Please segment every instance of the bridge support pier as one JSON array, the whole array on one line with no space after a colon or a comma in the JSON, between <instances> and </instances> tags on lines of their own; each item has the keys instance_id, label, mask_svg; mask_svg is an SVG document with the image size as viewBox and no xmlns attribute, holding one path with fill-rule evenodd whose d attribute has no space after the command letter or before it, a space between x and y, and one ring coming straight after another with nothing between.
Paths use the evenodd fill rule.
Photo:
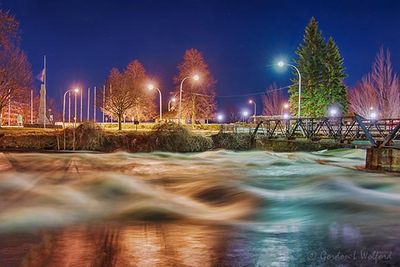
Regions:
<instances>
[{"instance_id":1,"label":"bridge support pier","mask_svg":"<svg viewBox=\"0 0 400 267\"><path fill-rule=\"evenodd\" d=\"M367 148L366 167L367 169L394 172L400 172L400 148Z\"/></svg>"}]
</instances>

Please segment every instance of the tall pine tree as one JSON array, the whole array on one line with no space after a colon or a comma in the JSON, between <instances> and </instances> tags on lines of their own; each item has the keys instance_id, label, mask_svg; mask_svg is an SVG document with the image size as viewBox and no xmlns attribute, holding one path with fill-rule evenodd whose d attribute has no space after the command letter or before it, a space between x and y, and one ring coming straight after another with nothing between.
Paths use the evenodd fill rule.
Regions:
<instances>
[{"instance_id":1,"label":"tall pine tree","mask_svg":"<svg viewBox=\"0 0 400 267\"><path fill-rule=\"evenodd\" d=\"M346 88L343 82L345 77L343 64L343 60L335 43L331 37L326 43L321 31L318 28L318 24L313 16L306 28L303 41L296 52L298 57L295 62L302 76L301 111L301 116L324 116L329 106L334 105L340 105L343 111L347 112L347 95ZM297 115L298 105L298 80L297 73L294 73L293 85L289 88L291 109L292 113Z\"/></svg>"},{"instance_id":2,"label":"tall pine tree","mask_svg":"<svg viewBox=\"0 0 400 267\"><path fill-rule=\"evenodd\" d=\"M323 85L325 90L321 92L324 96L325 102L323 107L325 111L329 105L335 105L340 107L343 114L346 114L348 110L348 106L347 89L344 83L344 79L346 78L345 69L343 65L343 59L340 54L339 50L332 37L330 37L327 43L325 57L325 71L326 69L325 77L326 81Z\"/></svg>"}]
</instances>

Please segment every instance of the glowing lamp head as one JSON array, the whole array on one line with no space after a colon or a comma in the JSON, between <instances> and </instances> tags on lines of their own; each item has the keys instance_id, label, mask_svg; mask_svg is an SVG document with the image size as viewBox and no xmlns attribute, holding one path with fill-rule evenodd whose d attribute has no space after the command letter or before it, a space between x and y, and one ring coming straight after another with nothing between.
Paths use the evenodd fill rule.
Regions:
<instances>
[{"instance_id":1,"label":"glowing lamp head","mask_svg":"<svg viewBox=\"0 0 400 267\"><path fill-rule=\"evenodd\" d=\"M75 93L79 93L80 89L79 91L79 88L75 88L74 91Z\"/></svg>"},{"instance_id":2,"label":"glowing lamp head","mask_svg":"<svg viewBox=\"0 0 400 267\"><path fill-rule=\"evenodd\" d=\"M370 115L370 119L372 120L376 120L378 118L378 114L375 112L371 112Z\"/></svg>"},{"instance_id":3,"label":"glowing lamp head","mask_svg":"<svg viewBox=\"0 0 400 267\"><path fill-rule=\"evenodd\" d=\"M254 103L252 102L254 101L250 99L248 102L250 104Z\"/></svg>"},{"instance_id":4,"label":"glowing lamp head","mask_svg":"<svg viewBox=\"0 0 400 267\"><path fill-rule=\"evenodd\" d=\"M286 120L290 119L290 115L288 113L284 113L283 116L284 119Z\"/></svg>"},{"instance_id":5,"label":"glowing lamp head","mask_svg":"<svg viewBox=\"0 0 400 267\"><path fill-rule=\"evenodd\" d=\"M177 101L176 100L176 98L174 97L170 100L173 102Z\"/></svg>"},{"instance_id":6,"label":"glowing lamp head","mask_svg":"<svg viewBox=\"0 0 400 267\"><path fill-rule=\"evenodd\" d=\"M201 77L197 74L196 73L193 77L193 80L198 81L200 78Z\"/></svg>"},{"instance_id":7,"label":"glowing lamp head","mask_svg":"<svg viewBox=\"0 0 400 267\"><path fill-rule=\"evenodd\" d=\"M336 108L331 108L329 111L329 115L332 117L334 117L338 115L339 113L338 109Z\"/></svg>"},{"instance_id":8,"label":"glowing lamp head","mask_svg":"<svg viewBox=\"0 0 400 267\"><path fill-rule=\"evenodd\" d=\"M217 119L220 123L224 118L224 116L222 114L218 114L217 117Z\"/></svg>"},{"instance_id":9,"label":"glowing lamp head","mask_svg":"<svg viewBox=\"0 0 400 267\"><path fill-rule=\"evenodd\" d=\"M243 111L242 114L245 118L246 117L249 115L248 111Z\"/></svg>"},{"instance_id":10,"label":"glowing lamp head","mask_svg":"<svg viewBox=\"0 0 400 267\"><path fill-rule=\"evenodd\" d=\"M147 86L148 90L153 90L154 89L154 85L152 84L148 84Z\"/></svg>"},{"instance_id":11,"label":"glowing lamp head","mask_svg":"<svg viewBox=\"0 0 400 267\"><path fill-rule=\"evenodd\" d=\"M289 108L289 104L287 103L286 102L283 106L284 109L288 109Z\"/></svg>"},{"instance_id":12,"label":"glowing lamp head","mask_svg":"<svg viewBox=\"0 0 400 267\"><path fill-rule=\"evenodd\" d=\"M278 67L282 67L286 64L282 61L279 61L277 64Z\"/></svg>"}]
</instances>

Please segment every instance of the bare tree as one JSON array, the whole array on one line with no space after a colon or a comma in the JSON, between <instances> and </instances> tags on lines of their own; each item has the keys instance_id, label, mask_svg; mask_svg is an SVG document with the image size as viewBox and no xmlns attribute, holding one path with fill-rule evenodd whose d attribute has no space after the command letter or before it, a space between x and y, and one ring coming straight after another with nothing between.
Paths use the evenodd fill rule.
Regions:
<instances>
[{"instance_id":1,"label":"bare tree","mask_svg":"<svg viewBox=\"0 0 400 267\"><path fill-rule=\"evenodd\" d=\"M26 96L26 91L29 91L32 86L33 79L31 69L26 56L23 51L19 49L19 24L13 16L9 15L9 13L0 10L0 114L2 114L3 108L7 105L11 98L15 101L20 101L22 96Z\"/></svg>"},{"instance_id":2,"label":"bare tree","mask_svg":"<svg viewBox=\"0 0 400 267\"><path fill-rule=\"evenodd\" d=\"M386 49L386 54L382 47L377 55L374 63L372 67L372 71L363 77L356 87L350 90L349 97L351 111L364 116L368 116L371 109L376 109L381 117L385 118L396 117L400 117L400 83L398 75L394 73L391 62L390 55L390 51Z\"/></svg>"},{"instance_id":3,"label":"bare tree","mask_svg":"<svg viewBox=\"0 0 400 267\"><path fill-rule=\"evenodd\" d=\"M236 104L230 103L229 103L226 108L227 122L233 123L231 122L236 122L240 121L241 117L240 115L240 111L237 106Z\"/></svg>"},{"instance_id":4,"label":"bare tree","mask_svg":"<svg viewBox=\"0 0 400 267\"><path fill-rule=\"evenodd\" d=\"M173 79L176 86L175 94L179 96L180 84L185 77L190 77L196 74L200 77L200 81L194 81L191 79L186 82L183 89L182 104L182 117L187 118L191 118L192 124L196 121L197 118L203 118L205 119L214 117L216 107L215 94L215 81L201 52L196 49L189 49L185 51L183 62L178 66L179 74Z\"/></svg>"},{"instance_id":5,"label":"bare tree","mask_svg":"<svg viewBox=\"0 0 400 267\"><path fill-rule=\"evenodd\" d=\"M7 12L0 10L0 44L2 48L10 48L18 46L19 40L20 42L19 29L19 22L11 15Z\"/></svg>"},{"instance_id":6,"label":"bare tree","mask_svg":"<svg viewBox=\"0 0 400 267\"><path fill-rule=\"evenodd\" d=\"M123 116L127 111L127 110L131 108L135 105L136 97L127 85L127 82L123 75L116 69L112 69L108 79L107 84L110 89L106 94L105 99L105 103L104 108L107 114L109 114L118 118L118 129L121 130L122 128L122 120Z\"/></svg>"},{"instance_id":7,"label":"bare tree","mask_svg":"<svg viewBox=\"0 0 400 267\"><path fill-rule=\"evenodd\" d=\"M118 129L122 130L122 121L124 116L130 116L135 118L135 120L146 119L154 115L155 111L154 96L145 90L145 84L148 79L145 73L145 70L143 66L138 60L133 60L127 67L124 72L121 73L118 69L112 69L107 82L105 97L104 108L105 113L118 118Z\"/></svg>"},{"instance_id":8,"label":"bare tree","mask_svg":"<svg viewBox=\"0 0 400 267\"><path fill-rule=\"evenodd\" d=\"M369 80L366 75L354 88L350 90L348 95L350 104L350 112L358 114L364 117L368 117L370 114L370 110L378 107L379 105L378 97Z\"/></svg>"},{"instance_id":9,"label":"bare tree","mask_svg":"<svg viewBox=\"0 0 400 267\"><path fill-rule=\"evenodd\" d=\"M266 91L264 96L263 97L263 115L272 116L277 115L281 115L284 111L285 107L284 106L287 101L288 101L285 96L283 91L278 88L275 84L272 84Z\"/></svg>"},{"instance_id":10,"label":"bare tree","mask_svg":"<svg viewBox=\"0 0 400 267\"><path fill-rule=\"evenodd\" d=\"M139 121L144 120L153 119L156 115L156 109L155 100L156 94L152 93L147 90L146 85L150 80L146 74L144 66L137 60L133 60L127 67L124 73L125 78L130 91L131 91L131 95L134 99L134 105L127 110L126 115L134 118Z\"/></svg>"}]
</instances>

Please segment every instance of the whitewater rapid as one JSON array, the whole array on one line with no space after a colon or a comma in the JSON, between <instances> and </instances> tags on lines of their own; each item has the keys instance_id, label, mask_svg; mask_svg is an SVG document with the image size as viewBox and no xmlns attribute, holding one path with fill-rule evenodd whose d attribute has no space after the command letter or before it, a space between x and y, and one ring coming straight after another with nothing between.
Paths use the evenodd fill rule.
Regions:
<instances>
[{"instance_id":1,"label":"whitewater rapid","mask_svg":"<svg viewBox=\"0 0 400 267\"><path fill-rule=\"evenodd\" d=\"M400 176L364 171L365 150L342 149L309 153L277 153L261 151L241 152L219 151L185 154L156 152L131 154L122 152L109 154L93 153L0 153L0 235L12 236L47 231L56 231L89 225L118 224L120 228L141 223L161 224L208 225L214 229L235 229L235 242L254 249L236 252L243 257L244 253L253 255L255 260L244 257L243 262L262 263L266 261L263 255L274 255L273 262L295 263L300 255L304 256L304 246L313 251L326 247L328 251L344 245L354 249L364 246L377 248L385 244L385 248L394 249L399 246L399 230L400 206ZM286 252L279 258L281 245ZM87 236L87 229L80 233ZM289 236L298 241L293 243Z\"/></svg>"}]
</instances>

